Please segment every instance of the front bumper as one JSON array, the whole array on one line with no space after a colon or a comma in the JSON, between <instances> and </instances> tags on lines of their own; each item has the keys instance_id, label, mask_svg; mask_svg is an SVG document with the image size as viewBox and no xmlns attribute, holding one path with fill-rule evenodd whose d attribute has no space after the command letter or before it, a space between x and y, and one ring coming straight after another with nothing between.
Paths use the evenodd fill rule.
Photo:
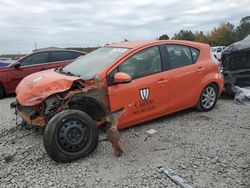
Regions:
<instances>
[{"instance_id":1,"label":"front bumper","mask_svg":"<svg viewBox=\"0 0 250 188\"><path fill-rule=\"evenodd\" d=\"M10 107L15 109L15 115L21 117L22 121L29 125L36 126L45 126L47 123L47 121L45 117L41 115L41 113L43 109L42 105L31 107L33 106L23 106L18 103L18 102L15 102L11 103ZM17 121L16 123L18 124Z\"/></svg>"}]
</instances>

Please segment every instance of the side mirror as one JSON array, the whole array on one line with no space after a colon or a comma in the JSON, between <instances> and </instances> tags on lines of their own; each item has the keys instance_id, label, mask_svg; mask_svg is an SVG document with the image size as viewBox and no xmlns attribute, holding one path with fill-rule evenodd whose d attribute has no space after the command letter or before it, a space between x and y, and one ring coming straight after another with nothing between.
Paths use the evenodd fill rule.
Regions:
<instances>
[{"instance_id":1,"label":"side mirror","mask_svg":"<svg viewBox=\"0 0 250 188\"><path fill-rule=\"evenodd\" d=\"M18 62L14 64L13 67L13 68L17 69L17 68L21 67L21 63L19 62Z\"/></svg>"},{"instance_id":2,"label":"side mirror","mask_svg":"<svg viewBox=\"0 0 250 188\"><path fill-rule=\"evenodd\" d=\"M121 84L130 83L132 81L131 76L126 73L120 72L116 73L115 72L114 79L114 83Z\"/></svg>"}]
</instances>

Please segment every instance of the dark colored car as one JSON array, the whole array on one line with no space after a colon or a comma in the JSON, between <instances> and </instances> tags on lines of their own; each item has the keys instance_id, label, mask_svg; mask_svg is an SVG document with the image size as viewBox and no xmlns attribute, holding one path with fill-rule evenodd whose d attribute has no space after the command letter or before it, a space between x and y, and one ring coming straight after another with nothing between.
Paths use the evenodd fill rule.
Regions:
<instances>
[{"instance_id":1,"label":"dark colored car","mask_svg":"<svg viewBox=\"0 0 250 188\"><path fill-rule=\"evenodd\" d=\"M225 82L224 89L225 87L225 92L228 94L234 94L233 88L234 86L245 87L249 87L250 85L250 36L249 34L246 38L233 44L232 44L225 49L222 54L222 72L224 76Z\"/></svg>"},{"instance_id":2,"label":"dark colored car","mask_svg":"<svg viewBox=\"0 0 250 188\"><path fill-rule=\"evenodd\" d=\"M7 66L0 68L0 98L4 97L4 96L15 92L16 87L23 78L33 73L44 70L49 69L61 67L66 65L72 62L72 61L80 56L84 55L87 53L78 51L62 49L58 49L54 50L41 50L23 57L17 61Z\"/></svg>"}]
</instances>

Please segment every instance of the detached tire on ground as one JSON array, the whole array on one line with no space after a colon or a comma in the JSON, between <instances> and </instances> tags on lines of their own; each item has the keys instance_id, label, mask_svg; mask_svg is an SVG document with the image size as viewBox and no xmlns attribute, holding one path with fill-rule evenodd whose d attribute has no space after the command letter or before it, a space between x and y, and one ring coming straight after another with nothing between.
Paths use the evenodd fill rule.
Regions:
<instances>
[{"instance_id":1,"label":"detached tire on ground","mask_svg":"<svg viewBox=\"0 0 250 188\"><path fill-rule=\"evenodd\" d=\"M58 162L69 162L83 157L87 155L93 151L97 147L98 143L98 134L96 126L94 120L90 116L83 112L78 110L67 110L62 112L61 112L54 116L48 123L45 129L44 134L44 146L46 151L50 157L54 160Z\"/></svg>"},{"instance_id":2,"label":"detached tire on ground","mask_svg":"<svg viewBox=\"0 0 250 188\"><path fill-rule=\"evenodd\" d=\"M206 112L212 110L215 106L217 102L218 96L218 89L216 85L214 84L208 84L203 90L201 94L197 106L196 104L196 109L202 112Z\"/></svg>"}]
</instances>

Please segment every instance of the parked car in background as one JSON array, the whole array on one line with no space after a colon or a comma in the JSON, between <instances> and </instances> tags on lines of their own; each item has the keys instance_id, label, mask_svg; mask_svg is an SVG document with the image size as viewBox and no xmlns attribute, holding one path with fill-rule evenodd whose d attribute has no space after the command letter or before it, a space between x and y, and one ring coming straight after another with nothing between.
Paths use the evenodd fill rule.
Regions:
<instances>
[{"instance_id":1,"label":"parked car in background","mask_svg":"<svg viewBox=\"0 0 250 188\"><path fill-rule=\"evenodd\" d=\"M4 97L4 96L15 92L16 87L23 78L33 73L40 71L64 66L72 62L72 61L80 56L84 55L87 53L78 51L62 49L55 49L51 50L40 50L36 52L23 57L15 62L8 65L4 67L0 68L0 98Z\"/></svg>"},{"instance_id":2,"label":"parked car in background","mask_svg":"<svg viewBox=\"0 0 250 188\"><path fill-rule=\"evenodd\" d=\"M3 67L5 67L9 65L11 63L5 62L0 61L0 68Z\"/></svg>"},{"instance_id":3,"label":"parked car in background","mask_svg":"<svg viewBox=\"0 0 250 188\"><path fill-rule=\"evenodd\" d=\"M109 126L107 131L116 155L120 155L122 151L119 147L119 140L116 133L117 129L122 129L165 115L189 108L195 107L200 111L209 111L213 109L223 87L223 77L218 66L211 58L210 46L206 44L188 41L168 40L159 40L161 41L126 42L108 45L98 49L60 69L53 69L33 74L22 80L16 90L16 96L17 102L11 105L27 124L35 126L46 126L44 134L44 143L45 149L51 158L60 162L65 162L74 160L87 155L95 149L98 143L98 133L96 127L105 124Z\"/></svg>"},{"instance_id":4,"label":"parked car in background","mask_svg":"<svg viewBox=\"0 0 250 188\"><path fill-rule=\"evenodd\" d=\"M7 66L12 63L16 61L11 59L12 58L1 57L0 60L0 68L3 67Z\"/></svg>"},{"instance_id":5,"label":"parked car in background","mask_svg":"<svg viewBox=\"0 0 250 188\"><path fill-rule=\"evenodd\" d=\"M222 51L227 47L223 46L214 46L216 47L211 47L211 51L215 58L217 58L220 62L221 58L221 55Z\"/></svg>"}]
</instances>

